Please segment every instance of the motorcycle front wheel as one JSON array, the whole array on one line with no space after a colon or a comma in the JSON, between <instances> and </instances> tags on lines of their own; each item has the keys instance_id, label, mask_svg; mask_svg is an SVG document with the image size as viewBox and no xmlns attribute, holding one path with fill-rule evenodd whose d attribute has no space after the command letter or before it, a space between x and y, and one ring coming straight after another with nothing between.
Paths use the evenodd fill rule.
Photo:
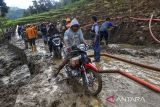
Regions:
<instances>
[{"instance_id":1,"label":"motorcycle front wheel","mask_svg":"<svg viewBox=\"0 0 160 107\"><path fill-rule=\"evenodd\" d=\"M86 75L85 74L82 74L83 80L83 85L87 94L94 96L96 96L101 92L102 88L102 80L101 76L97 73L91 70L86 70ZM88 80L89 81L87 81L86 77L87 75Z\"/></svg>"},{"instance_id":2,"label":"motorcycle front wheel","mask_svg":"<svg viewBox=\"0 0 160 107\"><path fill-rule=\"evenodd\" d=\"M61 49L57 48L55 50L55 57L56 57L60 59L62 59L62 54Z\"/></svg>"}]
</instances>

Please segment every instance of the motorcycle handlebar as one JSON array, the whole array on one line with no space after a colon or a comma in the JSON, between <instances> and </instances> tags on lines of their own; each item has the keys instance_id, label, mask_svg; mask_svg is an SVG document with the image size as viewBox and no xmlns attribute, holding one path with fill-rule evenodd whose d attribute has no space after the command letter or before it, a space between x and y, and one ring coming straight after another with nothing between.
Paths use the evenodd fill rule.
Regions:
<instances>
[{"instance_id":1,"label":"motorcycle handlebar","mask_svg":"<svg viewBox=\"0 0 160 107\"><path fill-rule=\"evenodd\" d=\"M72 53L75 52L83 52L89 50L89 45L85 45L85 50L81 50L77 45L73 45L73 46L67 48L67 51L71 53L72 51Z\"/></svg>"}]
</instances>

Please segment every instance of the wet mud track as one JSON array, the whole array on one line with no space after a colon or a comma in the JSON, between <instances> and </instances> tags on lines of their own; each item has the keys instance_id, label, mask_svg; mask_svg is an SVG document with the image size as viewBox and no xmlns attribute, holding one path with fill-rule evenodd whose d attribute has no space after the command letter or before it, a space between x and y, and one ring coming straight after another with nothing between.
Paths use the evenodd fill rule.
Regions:
<instances>
[{"instance_id":1,"label":"wet mud track","mask_svg":"<svg viewBox=\"0 0 160 107\"><path fill-rule=\"evenodd\" d=\"M110 74L102 74L103 82L103 89L99 96L99 97L105 106L110 107L159 107L160 105L160 93L155 92L135 82L130 79L119 74L114 73L112 74L108 73ZM119 69L123 71L128 72L142 79L158 86L160 86L160 72L150 70L143 68L130 64L110 58L106 57L102 57L103 60L100 62L102 63L96 64L100 69L108 70L106 69ZM152 66L154 66L160 68L160 63L159 56L155 55L147 54L142 56L138 56L136 53L140 53L139 52L135 52L135 54L132 53L133 55L127 54L123 54L119 53L118 55L118 52L115 54L112 53L114 51L107 51L109 50L106 51L113 54L112 55L120 57L126 59ZM108 99L111 100L113 97L114 101L112 102L113 101L108 101ZM132 50L129 46L129 49ZM137 51L138 50L133 50L136 51ZM154 53L154 51L151 52Z\"/></svg>"},{"instance_id":2,"label":"wet mud track","mask_svg":"<svg viewBox=\"0 0 160 107\"><path fill-rule=\"evenodd\" d=\"M12 107L14 104L15 103L19 88L23 86L29 81L30 75L29 69L28 66L22 63L19 58L13 51L9 50L8 46L4 44L0 44L0 107Z\"/></svg>"},{"instance_id":3,"label":"wet mud track","mask_svg":"<svg viewBox=\"0 0 160 107\"><path fill-rule=\"evenodd\" d=\"M31 49L25 50L24 51L26 54L28 62L31 62L31 64L34 64L34 69L32 73L31 74L31 78L28 83L24 86L21 87L18 91L14 107L93 107L93 105L99 105L99 101L95 98L90 96L85 95L82 86L77 83L77 84L74 82L69 80L64 72L64 71L56 78L53 77L54 70L57 65L62 61L51 58L49 54L48 47L44 45L42 40L40 39L41 40L37 40L37 52L31 52ZM24 48L23 43L23 41L17 38L16 37L12 43L13 44L22 49Z\"/></svg>"},{"instance_id":4,"label":"wet mud track","mask_svg":"<svg viewBox=\"0 0 160 107\"><path fill-rule=\"evenodd\" d=\"M52 75L55 68L61 61L50 57L48 47L43 45L43 42L40 38L37 42L37 52L31 52L31 49L25 50L24 51L27 57L28 62L34 65L34 69L31 73L29 77L29 81L25 85L21 85L20 88L18 86L14 86L17 88L10 88L13 92L16 90L16 94L9 94L9 96L13 96L10 105L14 105L14 107L160 107L160 94L152 91L125 77L118 74L101 74L103 79L103 87L102 91L96 99L90 96L86 96L82 87L78 84L72 84L73 81L68 80L64 71L55 79ZM131 73L152 83L160 86L159 72L152 71L142 68L109 58L103 57L101 62L94 65L102 69L116 69L116 68L124 70ZM128 54L120 54L116 53L115 55L118 56L131 59L136 61L143 62L158 67L159 62L155 56L147 56L143 58ZM23 41L17 38L11 43L22 49L24 48ZM115 99L110 102L106 100L109 97L113 98ZM14 77L19 80L25 80L20 78L16 76ZM3 91L7 96L8 91ZM3 82L7 80L6 77ZM8 99L4 101L9 102ZM5 52L8 53L10 52ZM15 55L10 55L13 56ZM23 73L26 74L28 73ZM3 106L6 107L8 106Z\"/></svg>"}]
</instances>

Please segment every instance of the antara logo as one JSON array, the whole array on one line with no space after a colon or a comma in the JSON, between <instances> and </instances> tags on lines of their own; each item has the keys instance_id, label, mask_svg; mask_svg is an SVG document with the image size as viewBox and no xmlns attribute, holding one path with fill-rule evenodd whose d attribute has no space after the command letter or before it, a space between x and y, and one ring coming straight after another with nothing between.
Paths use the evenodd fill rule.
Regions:
<instances>
[{"instance_id":1,"label":"antara logo","mask_svg":"<svg viewBox=\"0 0 160 107\"><path fill-rule=\"evenodd\" d=\"M109 96L111 97L106 98L107 101L113 104L115 103L115 97L113 96Z\"/></svg>"},{"instance_id":2,"label":"antara logo","mask_svg":"<svg viewBox=\"0 0 160 107\"><path fill-rule=\"evenodd\" d=\"M111 102L109 103L115 104L115 102L145 102L145 98L143 97L127 97L119 96L115 98L115 96L111 96L107 98L106 97L106 101Z\"/></svg>"}]
</instances>

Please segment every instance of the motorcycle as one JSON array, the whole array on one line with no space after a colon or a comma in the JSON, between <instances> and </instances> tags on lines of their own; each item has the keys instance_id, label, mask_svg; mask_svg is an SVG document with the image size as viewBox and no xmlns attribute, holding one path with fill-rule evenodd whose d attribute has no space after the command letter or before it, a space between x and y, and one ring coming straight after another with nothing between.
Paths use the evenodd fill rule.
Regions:
<instances>
[{"instance_id":1,"label":"motorcycle","mask_svg":"<svg viewBox=\"0 0 160 107\"><path fill-rule=\"evenodd\" d=\"M49 37L48 36L48 41L50 41L52 47L53 55L60 59L62 58L62 55L63 43L61 40L60 36L57 34L53 35L55 36Z\"/></svg>"},{"instance_id":2,"label":"motorcycle","mask_svg":"<svg viewBox=\"0 0 160 107\"><path fill-rule=\"evenodd\" d=\"M101 92L102 88L102 79L100 75L98 73L98 69L91 63L91 59L87 56L87 52L86 51L88 50L88 46L87 48L84 44L82 44L78 46L73 46L71 50L74 50L70 52L70 56L69 61L65 66L65 70L69 78L78 80L79 81L83 84L84 87L86 92L87 92L87 94L95 96L99 94Z\"/></svg>"}]
</instances>

